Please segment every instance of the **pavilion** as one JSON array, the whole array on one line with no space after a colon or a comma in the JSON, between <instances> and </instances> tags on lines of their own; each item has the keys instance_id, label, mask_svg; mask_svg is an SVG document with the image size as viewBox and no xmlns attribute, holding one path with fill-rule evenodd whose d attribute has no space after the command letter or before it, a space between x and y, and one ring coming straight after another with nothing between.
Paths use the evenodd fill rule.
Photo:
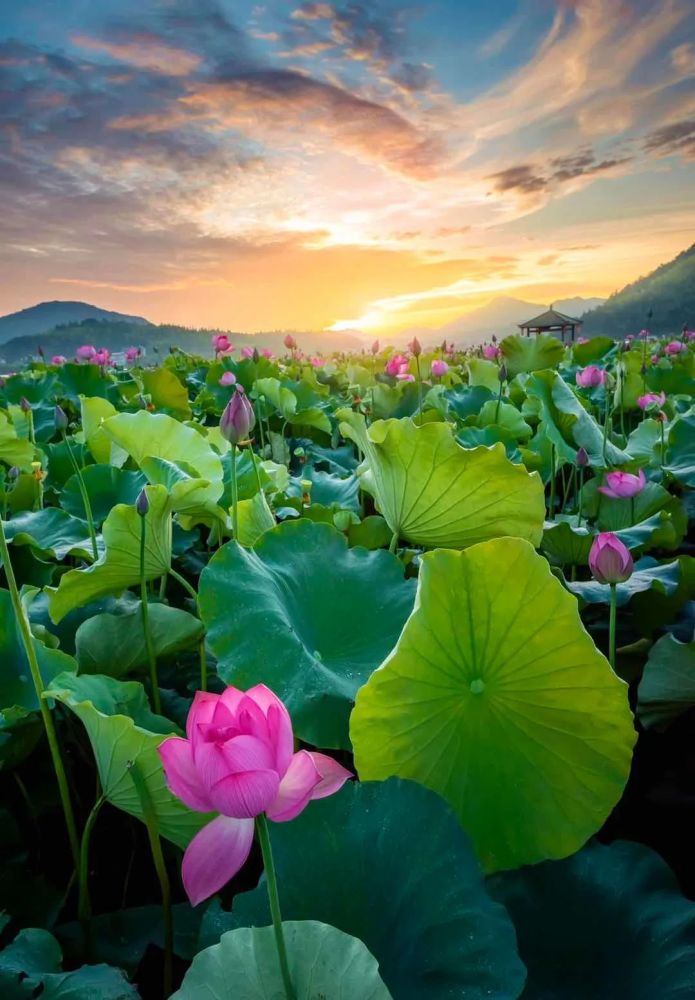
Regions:
<instances>
[{"instance_id":1,"label":"pavilion","mask_svg":"<svg viewBox=\"0 0 695 1000\"><path fill-rule=\"evenodd\" d=\"M569 341L574 342L576 332L581 329L582 324L581 320L570 317L554 309L552 305L547 311L519 325L522 335L530 336L531 334L548 333L555 335L559 334L561 341L565 343L565 333L567 333Z\"/></svg>"}]
</instances>

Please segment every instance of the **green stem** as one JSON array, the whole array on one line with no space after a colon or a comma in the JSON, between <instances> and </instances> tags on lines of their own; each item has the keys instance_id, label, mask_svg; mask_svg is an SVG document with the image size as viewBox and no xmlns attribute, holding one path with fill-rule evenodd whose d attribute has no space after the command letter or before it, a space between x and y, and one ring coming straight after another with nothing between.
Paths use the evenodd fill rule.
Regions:
<instances>
[{"instance_id":1,"label":"green stem","mask_svg":"<svg viewBox=\"0 0 695 1000\"><path fill-rule=\"evenodd\" d=\"M143 629L149 669L153 706L156 714L161 714L161 701L158 681L156 657L149 625L149 609L146 577L145 572L146 517L141 515L140 558L140 580L141 612Z\"/></svg>"},{"instance_id":2,"label":"green stem","mask_svg":"<svg viewBox=\"0 0 695 1000\"><path fill-rule=\"evenodd\" d=\"M503 393L503 382L504 381L500 380L497 400L495 412L494 423L498 423L499 414Z\"/></svg>"},{"instance_id":3,"label":"green stem","mask_svg":"<svg viewBox=\"0 0 695 1000\"><path fill-rule=\"evenodd\" d=\"M418 396L418 414L422 416L423 407L422 384L420 365L418 355L415 358L417 374Z\"/></svg>"},{"instance_id":4,"label":"green stem","mask_svg":"<svg viewBox=\"0 0 695 1000\"><path fill-rule=\"evenodd\" d=\"M89 888L89 848L92 831L105 798L102 794L96 801L88 816L83 829L80 848L78 884L79 888L78 911L78 918L82 926L85 942L86 957L88 962L93 962L93 937L91 921L91 902Z\"/></svg>"},{"instance_id":5,"label":"green stem","mask_svg":"<svg viewBox=\"0 0 695 1000\"><path fill-rule=\"evenodd\" d=\"M201 690L207 690L207 666L205 642L204 636L200 641L199 646L200 672ZM185 578L172 568L170 568L169 573L186 591L195 603L197 612L198 594Z\"/></svg>"},{"instance_id":6,"label":"green stem","mask_svg":"<svg viewBox=\"0 0 695 1000\"><path fill-rule=\"evenodd\" d=\"M663 421L660 421L661 452L661 461L662 475L665 462L665 436L664 425Z\"/></svg>"},{"instance_id":7,"label":"green stem","mask_svg":"<svg viewBox=\"0 0 695 1000\"><path fill-rule=\"evenodd\" d=\"M607 450L608 430L611 413L610 402L606 393L606 405L604 423L602 452L604 465L608 466L606 454Z\"/></svg>"},{"instance_id":8,"label":"green stem","mask_svg":"<svg viewBox=\"0 0 695 1000\"><path fill-rule=\"evenodd\" d=\"M263 491L257 457L251 444L249 448L251 459L253 465L259 493L262 493Z\"/></svg>"},{"instance_id":9,"label":"green stem","mask_svg":"<svg viewBox=\"0 0 695 1000\"><path fill-rule=\"evenodd\" d=\"M65 432L63 432L63 440L65 444L78 481L78 485L84 508L92 547L93 557L95 561L98 559L98 552L96 534L93 515L90 501L81 470L72 450L72 448Z\"/></svg>"},{"instance_id":10,"label":"green stem","mask_svg":"<svg viewBox=\"0 0 695 1000\"><path fill-rule=\"evenodd\" d=\"M256 828L264 865L269 903L280 967L287 1000L296 1000L296 994L291 979L283 932L276 877L267 822L265 814L261 814L256 817Z\"/></svg>"},{"instance_id":11,"label":"green stem","mask_svg":"<svg viewBox=\"0 0 695 1000\"><path fill-rule=\"evenodd\" d=\"M73 862L76 870L79 870L80 847L67 778L61 755L54 721L47 702L43 696L44 686L30 628L20 596L10 559L10 555L2 522L0 520L0 560L4 567L16 622L27 659L46 734L64 815Z\"/></svg>"},{"instance_id":12,"label":"green stem","mask_svg":"<svg viewBox=\"0 0 695 1000\"><path fill-rule=\"evenodd\" d=\"M264 455L265 452L265 436L262 416L260 410L260 397L257 397L255 403L256 418L259 428L261 443L261 450Z\"/></svg>"},{"instance_id":13,"label":"green stem","mask_svg":"<svg viewBox=\"0 0 695 1000\"><path fill-rule=\"evenodd\" d=\"M612 668L615 669L616 653L616 621L617 599L617 585L614 583L610 583L610 604L609 627L609 661Z\"/></svg>"},{"instance_id":14,"label":"green stem","mask_svg":"<svg viewBox=\"0 0 695 1000\"><path fill-rule=\"evenodd\" d=\"M621 368L621 372L620 377L621 377L620 388L620 415L621 433L624 439L627 437L625 429L625 425L624 414L625 410L624 405L624 393L625 375L626 371L624 363Z\"/></svg>"},{"instance_id":15,"label":"green stem","mask_svg":"<svg viewBox=\"0 0 695 1000\"><path fill-rule=\"evenodd\" d=\"M554 445L551 445L551 461L550 484L550 491L548 516L550 521L554 521L555 497L556 467L556 450Z\"/></svg>"},{"instance_id":16,"label":"green stem","mask_svg":"<svg viewBox=\"0 0 695 1000\"><path fill-rule=\"evenodd\" d=\"M583 494L584 474L584 470L581 466L578 471L579 478L578 499L577 524L577 528L581 527Z\"/></svg>"},{"instance_id":17,"label":"green stem","mask_svg":"<svg viewBox=\"0 0 695 1000\"><path fill-rule=\"evenodd\" d=\"M28 433L29 440L34 446L36 442L35 437L35 432L33 416L33 412L30 409L27 414Z\"/></svg>"},{"instance_id":18,"label":"green stem","mask_svg":"<svg viewBox=\"0 0 695 1000\"><path fill-rule=\"evenodd\" d=\"M392 553L396 553L399 536L398 532L394 532L392 536L391 541L389 547L389 551Z\"/></svg>"},{"instance_id":19,"label":"green stem","mask_svg":"<svg viewBox=\"0 0 695 1000\"><path fill-rule=\"evenodd\" d=\"M635 501L634 496L630 498L631 508L631 525L635 525Z\"/></svg>"},{"instance_id":20,"label":"green stem","mask_svg":"<svg viewBox=\"0 0 695 1000\"><path fill-rule=\"evenodd\" d=\"M232 515L233 533L235 541L238 541L238 489L237 480L236 457L237 448L236 444L231 444L231 475L232 497Z\"/></svg>"},{"instance_id":21,"label":"green stem","mask_svg":"<svg viewBox=\"0 0 695 1000\"><path fill-rule=\"evenodd\" d=\"M172 578L182 586L197 604L198 596L197 592L187 580L172 567L170 567L169 572Z\"/></svg>"},{"instance_id":22,"label":"green stem","mask_svg":"<svg viewBox=\"0 0 695 1000\"><path fill-rule=\"evenodd\" d=\"M160 886L162 901L162 912L164 936L164 959L163 992L165 998L172 994L173 982L173 917L170 884L162 851L156 812L146 782L139 769L137 761L131 761L128 765L128 769L139 798L147 831L154 865Z\"/></svg>"}]
</instances>

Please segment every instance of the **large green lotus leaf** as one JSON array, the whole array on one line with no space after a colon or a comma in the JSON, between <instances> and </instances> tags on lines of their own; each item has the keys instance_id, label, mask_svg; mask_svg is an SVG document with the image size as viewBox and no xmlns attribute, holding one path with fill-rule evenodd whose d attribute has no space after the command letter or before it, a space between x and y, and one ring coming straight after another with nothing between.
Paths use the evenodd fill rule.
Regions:
<instances>
[{"instance_id":1,"label":"large green lotus leaf","mask_svg":"<svg viewBox=\"0 0 695 1000\"><path fill-rule=\"evenodd\" d=\"M687 710L695 706L695 639L688 643L679 642L672 634L666 634L656 642L650 651L638 690L637 715L643 725L648 728L665 726Z\"/></svg>"},{"instance_id":2,"label":"large green lotus leaf","mask_svg":"<svg viewBox=\"0 0 695 1000\"><path fill-rule=\"evenodd\" d=\"M141 376L145 393L149 395L155 408L163 411L180 420L188 420L191 415L187 389L179 380L172 370L164 366L143 370Z\"/></svg>"},{"instance_id":3,"label":"large green lotus leaf","mask_svg":"<svg viewBox=\"0 0 695 1000\"><path fill-rule=\"evenodd\" d=\"M472 847L452 811L438 795L413 782L392 778L385 782L350 783L332 797L313 803L294 822L272 826L273 853L282 890L283 917L292 920L318 919L362 940L378 961L381 975L393 996L403 1000L444 1000L448 998L487 1000L516 997L524 982L525 972L517 956L514 932L505 911L489 899ZM222 932L238 926L263 926L270 922L266 885L262 883L253 891L236 896L231 914L213 904L203 917L202 944L214 943Z\"/></svg>"},{"instance_id":4,"label":"large green lotus leaf","mask_svg":"<svg viewBox=\"0 0 695 1000\"><path fill-rule=\"evenodd\" d=\"M637 562L633 573L627 581L617 584L616 589L617 606L622 606L628 603L634 595L647 590L653 590L665 595L673 595L679 586L680 566L677 560L668 563L660 564L652 557L645 557ZM593 580L577 582L567 582L567 587L585 602L593 604L597 603L610 604L610 586Z\"/></svg>"},{"instance_id":5,"label":"large green lotus leaf","mask_svg":"<svg viewBox=\"0 0 695 1000\"><path fill-rule=\"evenodd\" d=\"M223 476L221 460L203 435L164 413L155 414L145 410L134 413L121 413L105 421L103 425L109 436L129 454L139 466L145 458L158 458L175 463L184 462L201 477L210 481L221 480Z\"/></svg>"},{"instance_id":6,"label":"large green lotus leaf","mask_svg":"<svg viewBox=\"0 0 695 1000\"><path fill-rule=\"evenodd\" d=\"M87 965L70 972L61 972L62 956L59 944L49 932L38 928L29 928L19 932L15 940L0 953L0 989L4 1000L28 1000L40 996L46 1000L98 1000L139 1000L139 992L128 981L121 970L103 964Z\"/></svg>"},{"instance_id":7,"label":"large green lotus leaf","mask_svg":"<svg viewBox=\"0 0 695 1000\"><path fill-rule=\"evenodd\" d=\"M140 602L137 606L126 614L101 613L82 623L78 629L75 638L77 659L81 673L99 673L121 677L147 664L148 658L143 629ZM149 629L155 655L159 659L165 659L177 652L195 645L203 635L204 629L198 618L183 610L165 605L152 603L149 607Z\"/></svg>"},{"instance_id":8,"label":"large green lotus leaf","mask_svg":"<svg viewBox=\"0 0 695 1000\"><path fill-rule=\"evenodd\" d=\"M217 671L222 679L243 689L264 682L287 704L298 736L318 746L348 748L348 718L356 692L393 646L413 605L415 583L404 578L401 562L389 552L348 547L346 538L332 526L301 520L284 523L264 533L251 551L232 541L217 551L199 577L199 610L207 631L207 642L218 659Z\"/></svg>"},{"instance_id":9,"label":"large green lotus leaf","mask_svg":"<svg viewBox=\"0 0 695 1000\"><path fill-rule=\"evenodd\" d=\"M37 710L39 706L18 624L13 610L10 593L6 590L0 588L0 709L19 707L27 711ZM34 636L32 640L44 684L48 683L58 673L77 670L77 665L72 657L43 643L40 639Z\"/></svg>"},{"instance_id":10,"label":"large green lotus leaf","mask_svg":"<svg viewBox=\"0 0 695 1000\"><path fill-rule=\"evenodd\" d=\"M637 400L645 392L645 383L641 372L643 357L641 352L631 351L631 352L620 354L613 368L613 373L616 381L612 399L613 406L620 410L633 410L637 408Z\"/></svg>"},{"instance_id":11,"label":"large green lotus leaf","mask_svg":"<svg viewBox=\"0 0 695 1000\"><path fill-rule=\"evenodd\" d=\"M80 396L108 398L109 390L115 387L115 382L111 375L105 373L100 366L93 364L85 364L69 362L61 366L58 373L59 378L57 392L60 398L65 397L78 404Z\"/></svg>"},{"instance_id":12,"label":"large green lotus leaf","mask_svg":"<svg viewBox=\"0 0 695 1000\"><path fill-rule=\"evenodd\" d=\"M606 445L606 463L603 457L603 429L583 406L570 386L556 372L544 371L533 374L526 383L526 390L529 396L540 400L542 417L547 433L563 454L567 448L576 449L584 446L592 466L602 468L607 464L611 467L628 463L631 457L618 448L608 439Z\"/></svg>"},{"instance_id":13,"label":"large green lotus leaf","mask_svg":"<svg viewBox=\"0 0 695 1000\"><path fill-rule=\"evenodd\" d=\"M121 467L127 459L128 455L126 451L114 443L103 427L103 421L118 414L115 406L106 399L99 397L92 397L80 396L81 422L85 442L96 463Z\"/></svg>"},{"instance_id":14,"label":"large green lotus leaf","mask_svg":"<svg viewBox=\"0 0 695 1000\"><path fill-rule=\"evenodd\" d=\"M333 927L313 921L284 921L283 926L291 978L297 1000L391 1000L391 995L380 978L377 962L362 942ZM262 928L241 928L225 933L219 943L198 953L178 990L171 1000L281 1000L286 996L280 971L273 928L269 926Z\"/></svg>"},{"instance_id":15,"label":"large green lotus leaf","mask_svg":"<svg viewBox=\"0 0 695 1000\"><path fill-rule=\"evenodd\" d=\"M487 360L476 358L470 358L467 363L469 387L485 388L497 396L499 389L499 366L494 362Z\"/></svg>"},{"instance_id":16,"label":"large green lotus leaf","mask_svg":"<svg viewBox=\"0 0 695 1000\"><path fill-rule=\"evenodd\" d=\"M9 466L15 466L22 470L28 471L34 458L35 449L33 444L28 440L18 436L15 428L6 414L0 411L0 460L5 462Z\"/></svg>"},{"instance_id":17,"label":"large green lotus leaf","mask_svg":"<svg viewBox=\"0 0 695 1000\"><path fill-rule=\"evenodd\" d=\"M134 506L119 504L111 512L102 525L105 551L95 563L86 569L70 570L61 577L58 588L47 588L51 620L56 624L70 611L100 597L119 593L140 581L140 558L141 518ZM162 576L169 571L171 563L172 531L171 512L166 488L162 486L145 487L150 506L146 518L146 535L144 573L147 580Z\"/></svg>"},{"instance_id":18,"label":"large green lotus leaf","mask_svg":"<svg viewBox=\"0 0 695 1000\"><path fill-rule=\"evenodd\" d=\"M68 553L92 560L92 552L87 523L58 508L46 508L35 512L22 512L3 525L6 539L16 545L27 545L34 549L41 557L62 560Z\"/></svg>"},{"instance_id":19,"label":"large green lotus leaf","mask_svg":"<svg viewBox=\"0 0 695 1000\"><path fill-rule=\"evenodd\" d=\"M596 533L583 526L576 528L576 516L553 522L546 522L540 548L552 563L560 566L567 565L588 565L588 558ZM645 520L627 528L619 529L613 533L633 552L663 545L662 536L671 530L671 517L666 511L660 511Z\"/></svg>"},{"instance_id":20,"label":"large green lotus leaf","mask_svg":"<svg viewBox=\"0 0 695 1000\"><path fill-rule=\"evenodd\" d=\"M508 459L517 464L522 462L521 452L517 441L508 430L498 425L489 425L485 427L469 426L462 426L456 434L456 440L465 448L470 449L482 446L489 447L501 441ZM528 471L538 471L532 469L527 465Z\"/></svg>"},{"instance_id":21,"label":"large green lotus leaf","mask_svg":"<svg viewBox=\"0 0 695 1000\"><path fill-rule=\"evenodd\" d=\"M22 398L26 398L31 404L38 404L53 397L55 393L55 388L57 377L56 373L52 373L45 370L38 369L33 371L29 370L4 378L4 383L0 391L0 398L4 398L8 403L19 404Z\"/></svg>"},{"instance_id":22,"label":"large green lotus leaf","mask_svg":"<svg viewBox=\"0 0 695 1000\"><path fill-rule=\"evenodd\" d=\"M341 477L330 473L317 470L310 464L301 469L301 477L293 477L288 490L288 495L301 497L305 493L300 481L305 480L311 482L310 495L313 502L329 507L333 505L358 513L360 509L359 498L359 481L356 475Z\"/></svg>"},{"instance_id":23,"label":"large green lotus leaf","mask_svg":"<svg viewBox=\"0 0 695 1000\"><path fill-rule=\"evenodd\" d=\"M574 362L583 367L602 358L612 349L616 346L615 339L608 337L595 337L588 340L584 343L576 343L572 345L572 354Z\"/></svg>"},{"instance_id":24,"label":"large green lotus leaf","mask_svg":"<svg viewBox=\"0 0 695 1000\"><path fill-rule=\"evenodd\" d=\"M625 446L625 451L629 456L635 468L659 467L661 460L661 449L660 444L662 426L656 419L645 417L631 433Z\"/></svg>"},{"instance_id":25,"label":"large green lotus leaf","mask_svg":"<svg viewBox=\"0 0 695 1000\"><path fill-rule=\"evenodd\" d=\"M62 702L78 716L84 725L90 741L104 795L111 804L142 821L142 806L128 765L132 762L137 765L149 791L161 835L184 849L193 836L211 819L211 815L192 812L168 791L157 747L168 735L177 734L177 728L172 722L151 712L142 685L137 682L123 682L107 676L61 674L55 678L47 689L45 696Z\"/></svg>"},{"instance_id":26,"label":"large green lotus leaf","mask_svg":"<svg viewBox=\"0 0 695 1000\"><path fill-rule=\"evenodd\" d=\"M133 504L147 480L141 472L119 469L109 465L92 465L82 469L82 479L89 498L93 518L99 525L105 520L115 505L122 504ZM75 517L84 519L86 515L77 474L73 474L67 481L60 494L60 501L64 510Z\"/></svg>"},{"instance_id":27,"label":"large green lotus leaf","mask_svg":"<svg viewBox=\"0 0 695 1000\"><path fill-rule=\"evenodd\" d=\"M358 772L363 780L400 776L417 780L443 795L453 807L487 871L568 855L579 848L603 823L620 796L628 776L635 737L625 684L616 676L581 624L575 600L551 573L548 563L520 538L489 541L462 552L440 550L423 555L415 607L393 652L358 693L350 729Z\"/></svg>"},{"instance_id":28,"label":"large green lotus leaf","mask_svg":"<svg viewBox=\"0 0 695 1000\"><path fill-rule=\"evenodd\" d=\"M367 469L362 467L362 483L375 497L380 511L394 533L412 543L432 547L462 548L488 538L507 535L525 538L537 545L540 541L545 510L543 485L537 474L529 474L523 466L510 463L501 444L488 448L464 449L456 442L448 425L433 422L419 427L410 419L378 421L367 428L363 416L350 410L341 410L336 414L341 420L341 433L355 441L365 455Z\"/></svg>"},{"instance_id":29,"label":"large green lotus leaf","mask_svg":"<svg viewBox=\"0 0 695 1000\"><path fill-rule=\"evenodd\" d=\"M523 337L518 334L506 337L501 343L500 348L508 373L512 377L518 374L556 368L563 359L565 354L565 348L559 340L551 335L541 334L531 337Z\"/></svg>"},{"instance_id":30,"label":"large green lotus leaf","mask_svg":"<svg viewBox=\"0 0 695 1000\"><path fill-rule=\"evenodd\" d=\"M695 557L684 555L675 558L679 568L679 582L675 592L668 594L659 589L652 589L638 593L633 597L630 610L632 622L642 636L650 637L664 626L676 622L681 608L689 601L695 600Z\"/></svg>"},{"instance_id":31,"label":"large green lotus leaf","mask_svg":"<svg viewBox=\"0 0 695 1000\"><path fill-rule=\"evenodd\" d=\"M399 418L412 415L418 408L418 397L416 384L412 382L400 382L394 385L379 382L371 389L372 411L375 419Z\"/></svg>"},{"instance_id":32,"label":"large green lotus leaf","mask_svg":"<svg viewBox=\"0 0 695 1000\"><path fill-rule=\"evenodd\" d=\"M150 457L142 460L141 468L150 483L165 486L169 492L172 511L186 517L190 525L207 520L212 521L219 520L226 521L225 512L219 507L218 502L223 492L223 482L219 479L211 482L197 477L195 470L188 470L186 462L184 465L159 458Z\"/></svg>"},{"instance_id":33,"label":"large green lotus leaf","mask_svg":"<svg viewBox=\"0 0 695 1000\"><path fill-rule=\"evenodd\" d=\"M641 492L634 497L634 503L628 498L615 499L597 492L602 479L594 479L584 485L583 506L585 513L596 520L601 531L617 531L649 517L666 507L674 498L659 483L647 482Z\"/></svg>"},{"instance_id":34,"label":"large green lotus leaf","mask_svg":"<svg viewBox=\"0 0 695 1000\"><path fill-rule=\"evenodd\" d=\"M695 413L692 412L674 422L669 431L668 438L668 449L666 470L680 482L689 487L695 488ZM0 445L0 457L2 457L1 444Z\"/></svg>"},{"instance_id":35,"label":"large green lotus leaf","mask_svg":"<svg viewBox=\"0 0 695 1000\"><path fill-rule=\"evenodd\" d=\"M498 405L496 400L490 400L483 404L479 414L478 421L480 427L486 427L490 425L495 425L506 430L515 440L526 440L532 436L532 428L526 422L517 408L508 402L503 401Z\"/></svg>"},{"instance_id":36,"label":"large green lotus leaf","mask_svg":"<svg viewBox=\"0 0 695 1000\"><path fill-rule=\"evenodd\" d=\"M490 389L483 386L465 386L461 385L445 391L442 395L446 401L448 414L462 420L470 416L476 416L480 411L485 403L493 399L493 395ZM495 396L499 387L498 379L495 388Z\"/></svg>"},{"instance_id":37,"label":"large green lotus leaf","mask_svg":"<svg viewBox=\"0 0 695 1000\"><path fill-rule=\"evenodd\" d=\"M266 398L275 408L285 420L290 420L297 411L297 398L291 390L283 386L279 379L272 377L257 379L254 385L254 396Z\"/></svg>"},{"instance_id":38,"label":"large green lotus leaf","mask_svg":"<svg viewBox=\"0 0 695 1000\"><path fill-rule=\"evenodd\" d=\"M237 514L238 518L238 534L237 541L242 545L248 547L254 546L265 532L275 527L276 523L275 517L263 492L259 492L249 499L239 501Z\"/></svg>"},{"instance_id":39,"label":"large green lotus leaf","mask_svg":"<svg viewBox=\"0 0 695 1000\"><path fill-rule=\"evenodd\" d=\"M566 861L553 861L495 876L490 881L493 893L508 909L516 926L520 953L529 973L522 1000L684 1000L695 995L695 904L682 896L672 871L657 854L639 843L617 842L609 846L593 843Z\"/></svg>"}]
</instances>

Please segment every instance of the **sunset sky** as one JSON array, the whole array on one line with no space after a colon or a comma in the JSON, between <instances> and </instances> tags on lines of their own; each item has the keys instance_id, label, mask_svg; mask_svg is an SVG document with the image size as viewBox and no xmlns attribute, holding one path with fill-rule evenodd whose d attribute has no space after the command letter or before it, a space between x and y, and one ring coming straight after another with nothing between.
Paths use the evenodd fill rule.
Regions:
<instances>
[{"instance_id":1,"label":"sunset sky","mask_svg":"<svg viewBox=\"0 0 695 1000\"><path fill-rule=\"evenodd\" d=\"M2 5L0 55L0 312L5 313L48 299L77 299L162 321L241 330L355 328L376 332L445 324L499 294L541 302L572 295L604 295L645 273L695 241L695 6L691 0L439 0L294 3L276 0L24 0Z\"/></svg>"}]
</instances>

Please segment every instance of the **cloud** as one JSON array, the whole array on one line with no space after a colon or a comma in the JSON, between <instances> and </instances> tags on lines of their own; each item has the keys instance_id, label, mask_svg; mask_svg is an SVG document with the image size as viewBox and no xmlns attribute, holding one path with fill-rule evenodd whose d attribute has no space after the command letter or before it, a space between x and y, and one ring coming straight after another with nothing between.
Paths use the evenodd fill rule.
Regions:
<instances>
[{"instance_id":1,"label":"cloud","mask_svg":"<svg viewBox=\"0 0 695 1000\"><path fill-rule=\"evenodd\" d=\"M165 43L155 35L147 33L135 33L128 41L120 43L94 38L84 35L73 36L72 41L77 47L103 52L120 61L139 68L151 70L164 75L187 76L199 67L202 58L198 55Z\"/></svg>"},{"instance_id":2,"label":"cloud","mask_svg":"<svg viewBox=\"0 0 695 1000\"><path fill-rule=\"evenodd\" d=\"M599 159L591 149L584 148L570 154L550 158L547 165L522 164L509 167L490 175L488 179L492 181L494 191L504 194L509 192L530 196L556 191L569 183L581 179L586 181L630 162L632 157L628 155L618 157Z\"/></svg>"},{"instance_id":3,"label":"cloud","mask_svg":"<svg viewBox=\"0 0 695 1000\"><path fill-rule=\"evenodd\" d=\"M695 157L695 119L680 121L665 125L655 130L644 138L644 149L648 152L666 156L681 154L691 158Z\"/></svg>"}]
</instances>

